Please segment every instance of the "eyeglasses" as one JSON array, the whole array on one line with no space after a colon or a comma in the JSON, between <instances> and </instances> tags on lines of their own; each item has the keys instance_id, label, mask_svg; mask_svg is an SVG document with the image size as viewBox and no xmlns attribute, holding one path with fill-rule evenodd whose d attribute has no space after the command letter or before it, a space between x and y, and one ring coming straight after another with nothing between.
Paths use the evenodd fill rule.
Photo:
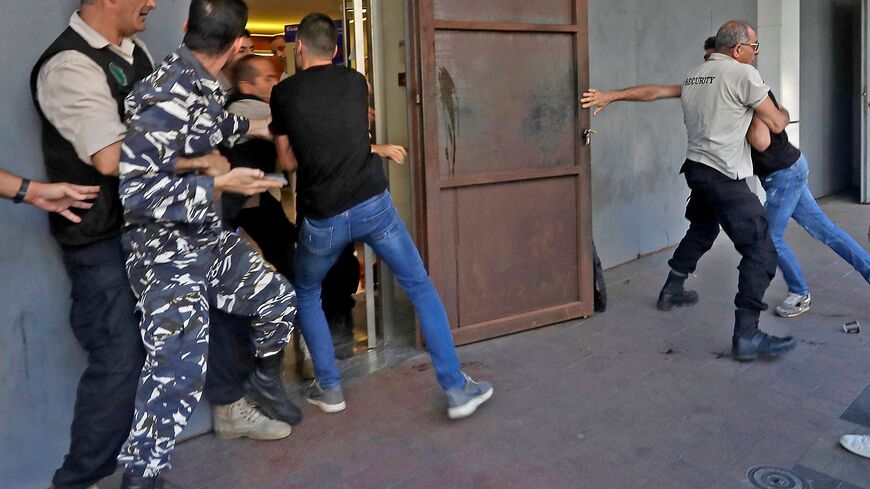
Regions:
<instances>
[{"instance_id":1,"label":"eyeglasses","mask_svg":"<svg viewBox=\"0 0 870 489\"><path fill-rule=\"evenodd\" d=\"M734 47L738 46L739 45L744 45L752 47L756 55L759 51L760 47L760 42L756 41L758 42L752 43L748 43L738 42Z\"/></svg>"}]
</instances>

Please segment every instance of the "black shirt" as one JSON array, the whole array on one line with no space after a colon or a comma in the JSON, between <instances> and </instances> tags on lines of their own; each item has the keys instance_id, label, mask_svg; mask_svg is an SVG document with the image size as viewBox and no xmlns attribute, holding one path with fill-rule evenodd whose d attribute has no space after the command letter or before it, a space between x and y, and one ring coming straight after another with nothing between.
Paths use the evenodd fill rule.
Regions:
<instances>
[{"instance_id":1,"label":"black shirt","mask_svg":"<svg viewBox=\"0 0 870 489\"><path fill-rule=\"evenodd\" d=\"M272 130L275 135L287 135L298 162L297 187L297 212L307 217L318 219L334 216L386 190L386 181L380 157L371 151L368 117L368 89L364 76L348 68L336 65L325 65L310 68L279 83L273 91L270 104L273 116Z\"/></svg>"},{"instance_id":2,"label":"black shirt","mask_svg":"<svg viewBox=\"0 0 870 489\"><path fill-rule=\"evenodd\" d=\"M237 143L231 147L225 144L219 146L220 151L229 161L232 168L243 167L258 169L268 174L275 172L277 156L275 146L271 141L255 138L250 138L243 142ZM222 217L231 227L238 227L238 219L249 196L233 193L226 193L221 197ZM225 106L228 110L237 102L248 100L258 101L264 104L267 103L256 96L237 93L232 93L227 99ZM274 207L276 203L279 208L281 204L268 192L263 192L260 196L260 207Z\"/></svg>"},{"instance_id":3,"label":"black shirt","mask_svg":"<svg viewBox=\"0 0 870 489\"><path fill-rule=\"evenodd\" d=\"M778 134L771 133L771 140L769 148L763 152L759 152L752 148L752 160L755 174L760 177L765 177L776 171L790 167L800 158L801 154L800 150L790 143L788 139L787 133L784 131ZM778 109L779 105L772 91L770 91L769 96Z\"/></svg>"}]
</instances>

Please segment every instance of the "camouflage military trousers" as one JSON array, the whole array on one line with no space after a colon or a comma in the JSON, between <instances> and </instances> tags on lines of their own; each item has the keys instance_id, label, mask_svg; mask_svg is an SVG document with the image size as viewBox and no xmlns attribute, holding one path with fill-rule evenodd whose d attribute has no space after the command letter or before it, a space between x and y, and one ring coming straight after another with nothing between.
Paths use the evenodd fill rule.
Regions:
<instances>
[{"instance_id":1,"label":"camouflage military trousers","mask_svg":"<svg viewBox=\"0 0 870 489\"><path fill-rule=\"evenodd\" d=\"M141 332L147 355L137 390L133 426L118 460L134 473L151 477L168 468L175 441L201 398L207 367L209 329L209 307L215 307L227 313L251 317L251 333L257 356L262 358L277 354L284 349L292 332L295 313L295 293L290 284L234 233L216 229L202 235L173 228L137 228L124 234L127 272L142 315Z\"/></svg>"}]
</instances>

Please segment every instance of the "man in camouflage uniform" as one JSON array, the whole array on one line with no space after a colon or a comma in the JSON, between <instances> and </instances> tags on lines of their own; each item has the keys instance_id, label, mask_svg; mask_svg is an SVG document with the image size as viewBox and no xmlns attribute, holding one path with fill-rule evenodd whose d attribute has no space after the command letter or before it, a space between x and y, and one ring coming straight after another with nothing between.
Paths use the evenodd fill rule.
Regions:
<instances>
[{"instance_id":1,"label":"man in camouflage uniform","mask_svg":"<svg viewBox=\"0 0 870 489\"><path fill-rule=\"evenodd\" d=\"M280 359L293 327L296 297L291 285L235 234L223 229L212 200L220 190L252 195L282 184L265 179L262 171L241 167L214 178L196 172L176 175L174 162L182 156L210 154L221 141L233 141L244 134L266 136L266 121L252 121L226 113L217 74L238 46L247 18L247 8L241 0L192 0L184 45L165 60L156 72L141 82L125 101L129 127L122 151L120 192L127 226L123 241L127 257L127 270L142 316L141 330L147 354L137 393L134 425L118 459L127 466L122 488L157 488L157 474L167 468L175 441L201 397L207 367L209 307L229 313L251 317L252 335L258 361L245 386L248 396L262 408L271 407L270 417L293 423L302 419L299 410L287 399L280 378Z\"/></svg>"}]
</instances>

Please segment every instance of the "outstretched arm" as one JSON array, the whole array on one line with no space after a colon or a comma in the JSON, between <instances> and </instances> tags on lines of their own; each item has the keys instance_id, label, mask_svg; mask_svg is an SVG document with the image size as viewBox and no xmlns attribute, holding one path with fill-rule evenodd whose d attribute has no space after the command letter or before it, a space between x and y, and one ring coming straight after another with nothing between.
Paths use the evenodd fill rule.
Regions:
<instances>
[{"instance_id":1,"label":"outstretched arm","mask_svg":"<svg viewBox=\"0 0 870 489\"><path fill-rule=\"evenodd\" d=\"M228 172L230 168L229 162L218 153L214 152L210 155L194 158L179 157L176 164L175 173L182 174L197 171L201 171L210 176L216 176ZM118 176L123 141L119 141L103 149L92 155L91 160L95 169L102 174L108 176Z\"/></svg>"},{"instance_id":2,"label":"outstretched arm","mask_svg":"<svg viewBox=\"0 0 870 489\"><path fill-rule=\"evenodd\" d=\"M681 97L682 85L641 85L618 90L602 91L591 88L583 94L581 101L583 109L594 108L593 117L598 115L606 106L613 102L620 101L651 101L668 98L677 98Z\"/></svg>"},{"instance_id":3,"label":"outstretched arm","mask_svg":"<svg viewBox=\"0 0 870 489\"><path fill-rule=\"evenodd\" d=\"M80 222L81 218L72 212L70 208L87 209L92 205L89 201L97 197L99 190L99 186L82 186L65 183L58 183L48 184L30 180L23 201L45 211L58 213L74 223ZM24 179L6 171L0 170L0 196L11 199L15 196L22 187Z\"/></svg>"}]
</instances>

